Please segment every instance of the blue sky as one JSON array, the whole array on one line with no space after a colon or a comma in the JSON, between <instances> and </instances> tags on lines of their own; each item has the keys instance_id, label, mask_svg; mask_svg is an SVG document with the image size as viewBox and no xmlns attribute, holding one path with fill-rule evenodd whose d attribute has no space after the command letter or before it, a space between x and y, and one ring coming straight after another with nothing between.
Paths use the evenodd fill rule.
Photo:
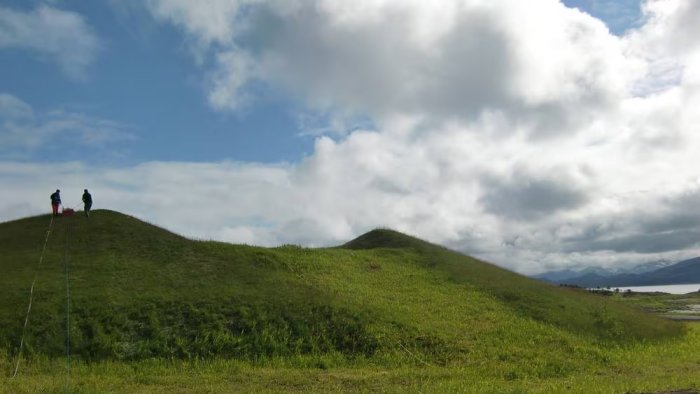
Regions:
<instances>
[{"instance_id":1,"label":"blue sky","mask_svg":"<svg viewBox=\"0 0 700 394\"><path fill-rule=\"evenodd\" d=\"M641 9L641 0L565 0L564 2L567 6L577 8L605 22L609 29L615 34L621 35L627 30L640 24L642 16Z\"/></svg>"},{"instance_id":2,"label":"blue sky","mask_svg":"<svg viewBox=\"0 0 700 394\"><path fill-rule=\"evenodd\" d=\"M96 207L123 211L191 237L265 245L292 243L313 246L338 244L376 227L389 227L431 240L527 274L566 267L631 265L660 260L675 260L700 255L700 216L688 211L700 201L700 177L695 156L700 147L699 118L700 45L690 37L700 36L700 3L690 0L557 0L476 2L405 0L212 0L204 3L173 0L121 1L5 0L0 5L0 177L5 193L0 196L0 221L46 212L49 191L62 188L65 201L78 202L83 188L92 190Z\"/></svg>"}]
</instances>

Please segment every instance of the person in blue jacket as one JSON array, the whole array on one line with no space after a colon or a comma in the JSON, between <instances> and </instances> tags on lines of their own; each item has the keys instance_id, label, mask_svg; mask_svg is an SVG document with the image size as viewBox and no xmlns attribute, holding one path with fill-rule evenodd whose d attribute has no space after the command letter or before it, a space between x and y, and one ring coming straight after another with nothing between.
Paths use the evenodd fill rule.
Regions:
<instances>
[{"instance_id":1,"label":"person in blue jacket","mask_svg":"<svg viewBox=\"0 0 700 394\"><path fill-rule=\"evenodd\" d=\"M57 189L50 197L51 199L52 211L54 216L58 216L58 209L60 204L61 206L60 190Z\"/></svg>"}]
</instances>

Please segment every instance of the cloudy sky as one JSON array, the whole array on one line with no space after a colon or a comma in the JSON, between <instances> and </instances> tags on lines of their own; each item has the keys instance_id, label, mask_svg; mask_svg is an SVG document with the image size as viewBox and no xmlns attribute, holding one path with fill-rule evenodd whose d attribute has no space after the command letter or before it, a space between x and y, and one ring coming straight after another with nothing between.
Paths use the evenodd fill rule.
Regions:
<instances>
[{"instance_id":1,"label":"cloudy sky","mask_svg":"<svg viewBox=\"0 0 700 394\"><path fill-rule=\"evenodd\" d=\"M296 244L318 246L340 244L375 227L388 227L413 234L524 273L589 266L620 267L660 260L676 260L700 255L700 1L690 0L439 0L210 0L205 3L183 0L44 1L4 0L0 5L0 216L3 221L50 211L49 194L60 187L65 206L78 208L83 188L92 190L96 207L119 210L193 238L263 245Z\"/></svg>"}]
</instances>

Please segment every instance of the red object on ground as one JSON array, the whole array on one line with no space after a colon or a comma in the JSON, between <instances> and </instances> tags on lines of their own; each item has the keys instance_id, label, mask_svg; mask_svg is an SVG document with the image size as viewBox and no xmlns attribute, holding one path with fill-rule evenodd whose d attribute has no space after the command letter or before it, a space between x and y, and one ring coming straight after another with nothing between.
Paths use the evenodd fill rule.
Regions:
<instances>
[{"instance_id":1,"label":"red object on ground","mask_svg":"<svg viewBox=\"0 0 700 394\"><path fill-rule=\"evenodd\" d=\"M76 212L73 209L69 208L64 208L62 212L62 216L71 216Z\"/></svg>"}]
</instances>

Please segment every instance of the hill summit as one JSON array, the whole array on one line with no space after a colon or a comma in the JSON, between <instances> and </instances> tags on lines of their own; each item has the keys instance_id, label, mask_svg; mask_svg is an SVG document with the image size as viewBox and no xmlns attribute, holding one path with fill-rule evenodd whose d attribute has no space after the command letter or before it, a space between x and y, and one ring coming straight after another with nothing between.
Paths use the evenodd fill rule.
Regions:
<instances>
[{"instance_id":1,"label":"hill summit","mask_svg":"<svg viewBox=\"0 0 700 394\"><path fill-rule=\"evenodd\" d=\"M393 230L385 229L376 229L366 233L341 246L344 248L351 249L365 249L388 248L418 248L426 246L426 242L419 239Z\"/></svg>"},{"instance_id":2,"label":"hill summit","mask_svg":"<svg viewBox=\"0 0 700 394\"><path fill-rule=\"evenodd\" d=\"M304 355L332 355L344 358L369 357L395 358L401 362L442 364L477 359L496 368L507 368L510 358L531 358L533 371L547 368L554 361L564 368L576 368L577 360L594 360L598 355L585 344L659 340L680 335L684 326L648 315L583 291L552 286L392 230L374 230L339 247L314 249L292 246L269 248L190 240L116 211L98 210L88 219L79 215L54 219L42 266L37 264L50 218L48 214L0 224L0 265L4 302L0 304L0 348L12 355L17 353L27 306L28 290L34 276L38 276L26 338L26 352L31 355L61 356L64 352L66 320L69 316L71 353L85 360L220 357L250 359ZM66 305L67 284L70 292L69 310ZM508 355L503 355L503 343L508 347Z\"/></svg>"}]
</instances>

